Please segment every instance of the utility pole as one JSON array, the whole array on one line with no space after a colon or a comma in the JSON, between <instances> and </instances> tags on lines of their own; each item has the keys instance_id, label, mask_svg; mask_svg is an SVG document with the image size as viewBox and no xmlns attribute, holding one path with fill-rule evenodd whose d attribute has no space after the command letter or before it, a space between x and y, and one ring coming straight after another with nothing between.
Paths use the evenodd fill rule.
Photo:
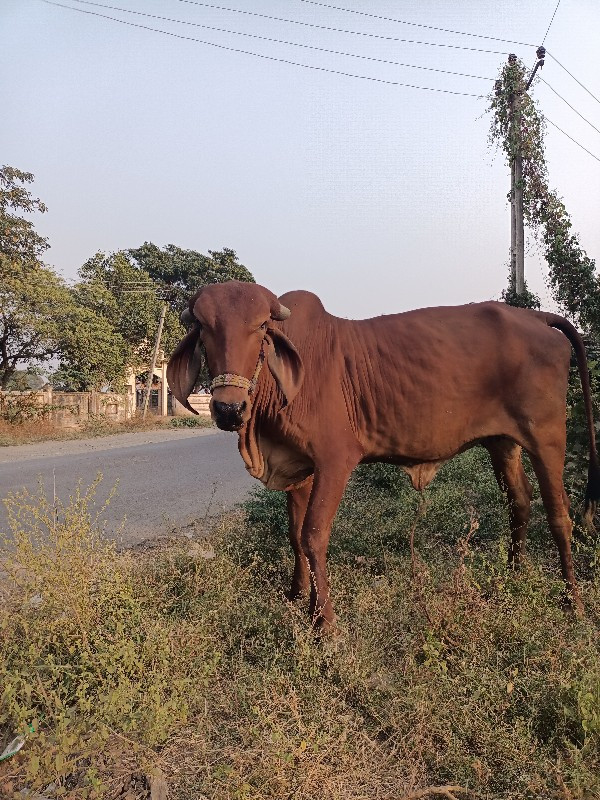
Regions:
<instances>
[{"instance_id":1,"label":"utility pole","mask_svg":"<svg viewBox=\"0 0 600 800\"><path fill-rule=\"evenodd\" d=\"M517 88L508 98L510 123L509 138L514 149L511 164L511 188L510 192L511 206L511 255L510 259L511 273L511 281L517 295L523 294L525 290L524 267L524 223L523 200L523 165L521 115L520 111L522 94L528 90L538 69L544 66L545 49L542 45L536 50L537 61L524 89ZM508 58L509 65L515 65L518 57L514 54L510 54ZM496 82L496 94L501 92L500 82Z\"/></svg>"},{"instance_id":2,"label":"utility pole","mask_svg":"<svg viewBox=\"0 0 600 800\"><path fill-rule=\"evenodd\" d=\"M523 186L520 105L521 93L520 89L516 89L509 97L509 111L510 125L509 138L514 148L511 165L511 279L517 295L524 293L524 231L523 208ZM514 65L517 60L516 54L510 54L508 58L509 65Z\"/></svg>"},{"instance_id":3,"label":"utility pole","mask_svg":"<svg viewBox=\"0 0 600 800\"><path fill-rule=\"evenodd\" d=\"M162 310L154 346L151 363L146 382L146 389L142 415L142 419L145 419L147 412L156 363L161 340L162 332L168 304L164 303Z\"/></svg>"}]
</instances>

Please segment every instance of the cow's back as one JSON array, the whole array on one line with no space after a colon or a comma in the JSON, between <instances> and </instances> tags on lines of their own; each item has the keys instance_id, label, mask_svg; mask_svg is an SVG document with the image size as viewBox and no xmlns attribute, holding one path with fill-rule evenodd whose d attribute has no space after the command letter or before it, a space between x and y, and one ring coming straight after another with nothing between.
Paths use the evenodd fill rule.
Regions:
<instances>
[{"instance_id":1,"label":"cow's back","mask_svg":"<svg viewBox=\"0 0 600 800\"><path fill-rule=\"evenodd\" d=\"M362 447L366 458L429 461L448 458L469 442L500 435L522 440L528 428L546 424L564 413L570 346L564 335L546 325L541 314L493 302L454 307L430 308L358 321L344 320L327 313L318 298L308 292L291 292L281 299L293 312L284 327L301 354L307 369L306 385L294 403L303 419L314 417L316 428L327 407L327 437L347 435L349 428Z\"/></svg>"}]
</instances>

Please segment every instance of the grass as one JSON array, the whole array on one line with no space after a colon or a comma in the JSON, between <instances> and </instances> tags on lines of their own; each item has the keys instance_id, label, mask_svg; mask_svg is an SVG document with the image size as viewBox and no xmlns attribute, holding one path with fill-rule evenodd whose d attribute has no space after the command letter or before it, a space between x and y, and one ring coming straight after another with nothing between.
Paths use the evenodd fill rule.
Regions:
<instances>
[{"instance_id":1,"label":"grass","mask_svg":"<svg viewBox=\"0 0 600 800\"><path fill-rule=\"evenodd\" d=\"M121 422L113 422L100 415L91 418L85 422L74 427L64 428L44 419L28 420L18 423L13 423L0 419L0 446L10 446L54 440L70 440L111 435L121 433L127 433L173 427L179 428L186 427L212 427L213 423L208 417L171 417L167 418L150 415L143 421L140 415Z\"/></svg>"},{"instance_id":2,"label":"grass","mask_svg":"<svg viewBox=\"0 0 600 800\"><path fill-rule=\"evenodd\" d=\"M600 797L600 603L596 541L580 539L576 557L587 614L581 621L562 610L558 560L536 504L529 563L518 576L506 568L506 514L482 452L472 451L446 467L427 493L427 507L417 515L419 498L392 468L376 466L357 470L339 512L331 545L330 574L342 633L330 642L316 639L309 628L305 602L287 603L283 596L293 565L283 531L283 494L264 490L254 495L245 511L216 523L209 541L180 538L152 551L119 553L97 533L92 491L78 494L57 514L42 497L16 496L9 501L12 528L3 559L5 573L0 619L0 749L19 732L27 737L21 753L0 764L0 796L11 798L26 786L52 798L146 798L166 782L171 800L309 800L400 800L425 787L458 786L454 796L496 800L589 800ZM409 530L413 529L415 549L411 555Z\"/></svg>"}]
</instances>

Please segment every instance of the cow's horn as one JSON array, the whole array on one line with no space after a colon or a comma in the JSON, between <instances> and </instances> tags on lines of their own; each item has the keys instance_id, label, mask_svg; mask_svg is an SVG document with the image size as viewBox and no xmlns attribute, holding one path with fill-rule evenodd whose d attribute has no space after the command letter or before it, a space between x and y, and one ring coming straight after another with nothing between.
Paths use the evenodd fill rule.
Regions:
<instances>
[{"instance_id":1,"label":"cow's horn","mask_svg":"<svg viewBox=\"0 0 600 800\"><path fill-rule=\"evenodd\" d=\"M279 321L285 320L290 317L291 312L289 309L281 304L279 304L279 308L277 312L272 314L272 319Z\"/></svg>"},{"instance_id":2,"label":"cow's horn","mask_svg":"<svg viewBox=\"0 0 600 800\"><path fill-rule=\"evenodd\" d=\"M188 326L192 325L195 321L194 317L188 307L180 314L180 321L184 326Z\"/></svg>"}]
</instances>

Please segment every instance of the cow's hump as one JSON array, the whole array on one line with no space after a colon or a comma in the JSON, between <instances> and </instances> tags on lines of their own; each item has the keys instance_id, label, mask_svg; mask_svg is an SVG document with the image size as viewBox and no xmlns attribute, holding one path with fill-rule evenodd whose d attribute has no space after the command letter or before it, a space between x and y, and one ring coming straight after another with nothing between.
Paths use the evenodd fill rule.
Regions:
<instances>
[{"instance_id":1,"label":"cow's hump","mask_svg":"<svg viewBox=\"0 0 600 800\"><path fill-rule=\"evenodd\" d=\"M286 293L279 298L280 302L288 308L289 308L293 316L294 312L300 314L304 317L320 316L326 313L325 309L319 297L311 292L303 290L295 290Z\"/></svg>"}]
</instances>

